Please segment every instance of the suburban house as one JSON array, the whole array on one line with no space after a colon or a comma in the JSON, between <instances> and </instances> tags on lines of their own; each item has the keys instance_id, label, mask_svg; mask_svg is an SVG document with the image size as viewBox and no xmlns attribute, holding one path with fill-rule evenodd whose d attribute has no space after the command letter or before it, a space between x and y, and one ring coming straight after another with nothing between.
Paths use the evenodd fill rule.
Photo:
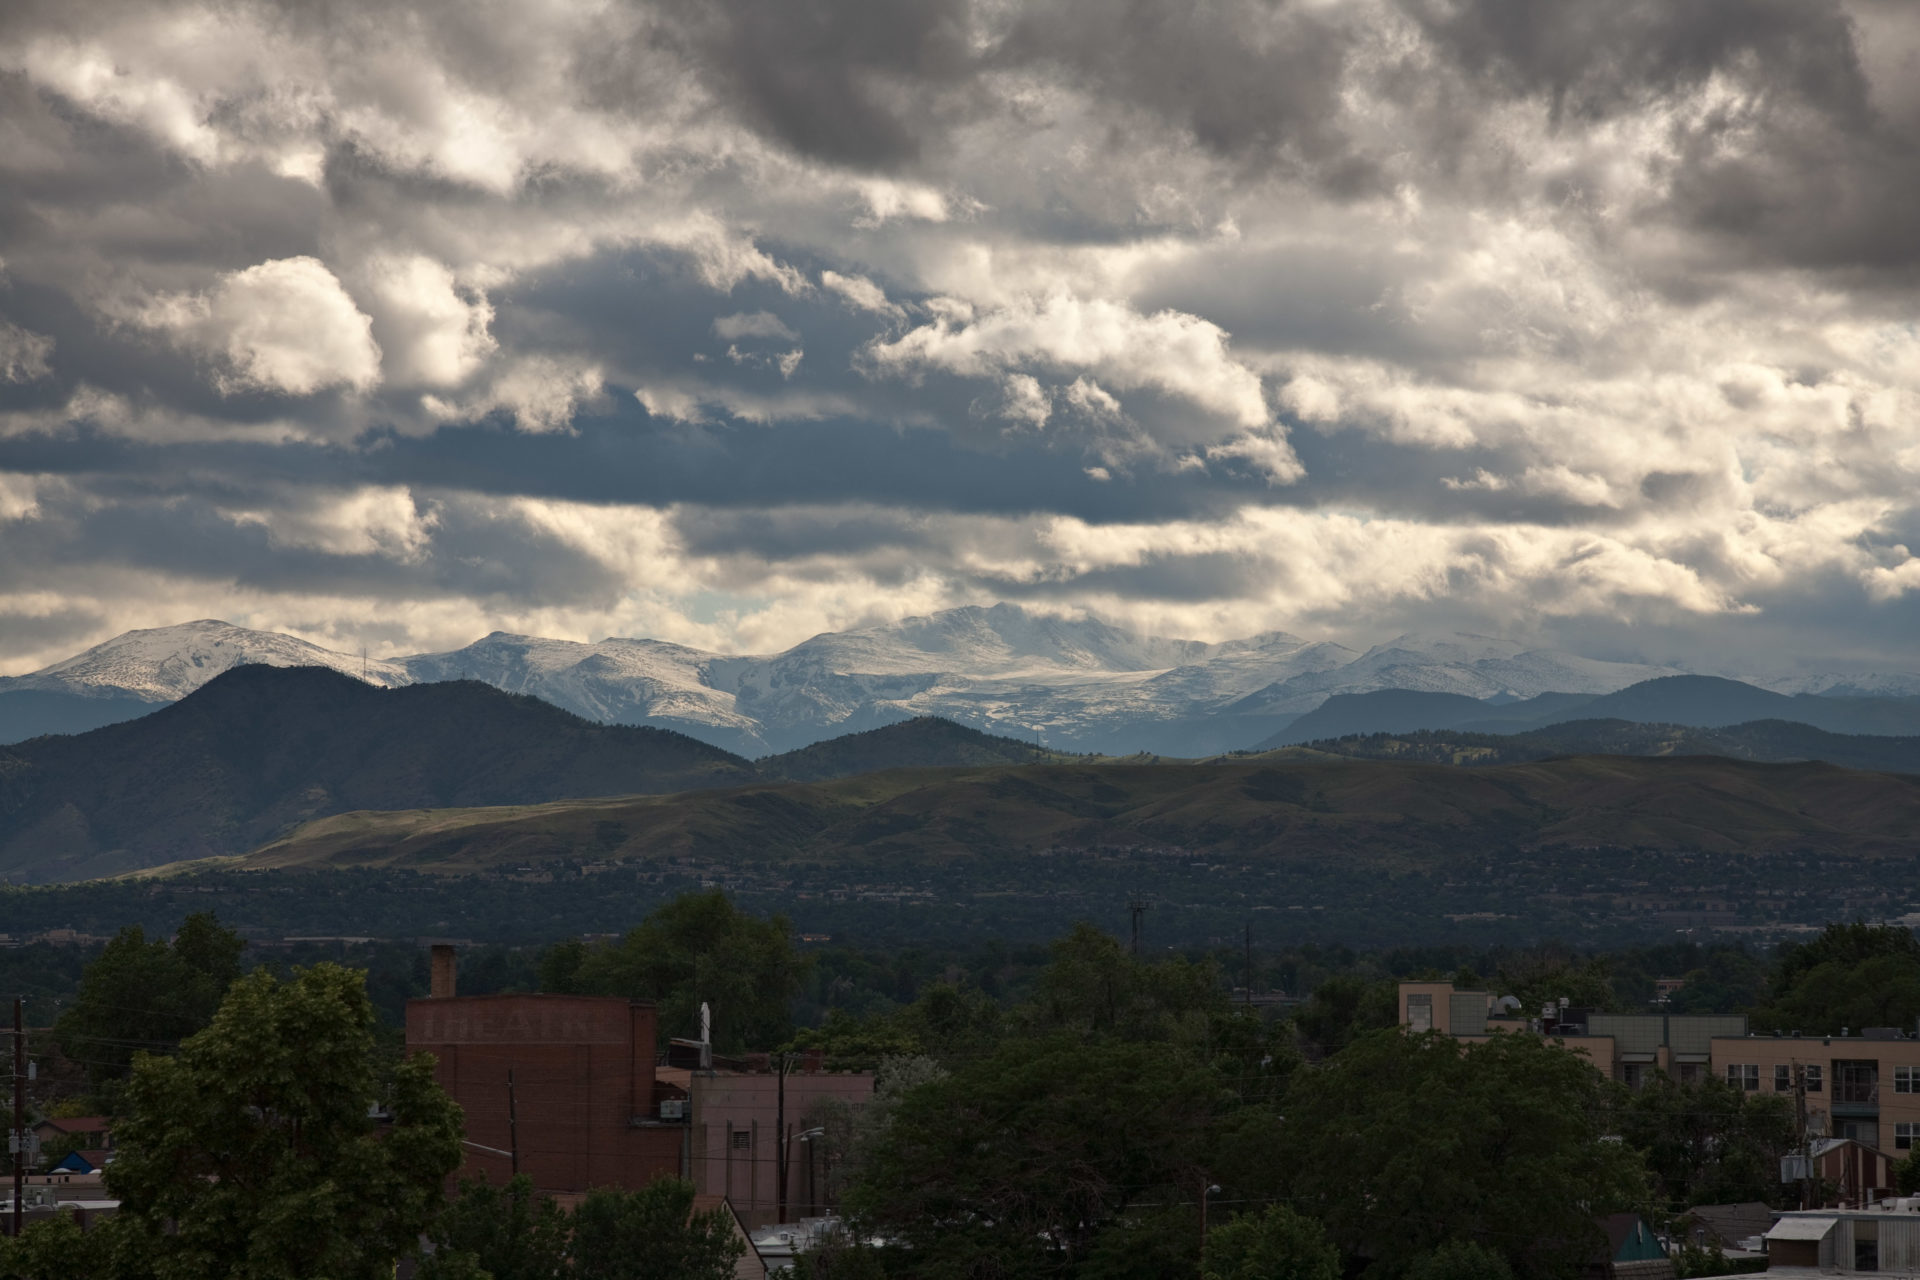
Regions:
<instances>
[{"instance_id":1,"label":"suburban house","mask_svg":"<svg viewBox=\"0 0 1920 1280\"><path fill-rule=\"evenodd\" d=\"M112 1119L102 1116L43 1119L32 1125L32 1130L43 1147L59 1142L66 1146L95 1151L108 1151L112 1149Z\"/></svg>"},{"instance_id":2,"label":"suburban house","mask_svg":"<svg viewBox=\"0 0 1920 1280\"><path fill-rule=\"evenodd\" d=\"M1592 1280L1674 1280L1675 1270L1654 1230L1644 1217L1636 1213L1611 1214L1603 1223L1608 1239L1606 1257L1595 1259L1585 1270Z\"/></svg>"},{"instance_id":3,"label":"suburban house","mask_svg":"<svg viewBox=\"0 0 1920 1280\"><path fill-rule=\"evenodd\" d=\"M1779 1212L1763 1202L1755 1201L1733 1204L1693 1206L1680 1218L1680 1233L1691 1244L1707 1249L1718 1248L1724 1251L1743 1251L1756 1246L1779 1217Z\"/></svg>"}]
</instances>

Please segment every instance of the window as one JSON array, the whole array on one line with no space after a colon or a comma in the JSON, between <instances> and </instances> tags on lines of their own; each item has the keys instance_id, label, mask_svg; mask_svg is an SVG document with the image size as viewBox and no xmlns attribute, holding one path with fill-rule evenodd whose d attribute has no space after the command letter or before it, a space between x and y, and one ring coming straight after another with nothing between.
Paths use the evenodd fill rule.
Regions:
<instances>
[{"instance_id":1,"label":"window","mask_svg":"<svg viewBox=\"0 0 1920 1280\"><path fill-rule=\"evenodd\" d=\"M1699 1063L1684 1063L1679 1065L1679 1080L1682 1084L1693 1085L1698 1084L1702 1077L1702 1069Z\"/></svg>"},{"instance_id":2,"label":"window","mask_svg":"<svg viewBox=\"0 0 1920 1280\"><path fill-rule=\"evenodd\" d=\"M1832 1095L1835 1103L1873 1105L1878 1104L1878 1062L1871 1060L1835 1061L1835 1087Z\"/></svg>"},{"instance_id":3,"label":"window","mask_svg":"<svg viewBox=\"0 0 1920 1280\"><path fill-rule=\"evenodd\" d=\"M1773 1091L1777 1093L1792 1092L1791 1066L1784 1064L1776 1064L1773 1069Z\"/></svg>"},{"instance_id":4,"label":"window","mask_svg":"<svg viewBox=\"0 0 1920 1280\"><path fill-rule=\"evenodd\" d=\"M742 1150L751 1149L751 1130L735 1130L732 1135L732 1148Z\"/></svg>"},{"instance_id":5,"label":"window","mask_svg":"<svg viewBox=\"0 0 1920 1280\"><path fill-rule=\"evenodd\" d=\"M1433 999L1431 994L1409 994L1407 998L1407 1023L1410 1030L1417 1032L1433 1030Z\"/></svg>"},{"instance_id":6,"label":"window","mask_svg":"<svg viewBox=\"0 0 1920 1280\"><path fill-rule=\"evenodd\" d=\"M1823 1068L1818 1065L1809 1065L1804 1068L1805 1089L1809 1093L1820 1093L1823 1089Z\"/></svg>"},{"instance_id":7,"label":"window","mask_svg":"<svg viewBox=\"0 0 1920 1280\"><path fill-rule=\"evenodd\" d=\"M1758 1092L1760 1073L1758 1064L1729 1064L1726 1069L1726 1076L1728 1084L1735 1088L1748 1092Z\"/></svg>"},{"instance_id":8,"label":"window","mask_svg":"<svg viewBox=\"0 0 1920 1280\"><path fill-rule=\"evenodd\" d=\"M1644 1086L1646 1068L1645 1064L1637 1063L1627 1063L1622 1065L1622 1081L1629 1089L1638 1090Z\"/></svg>"},{"instance_id":9,"label":"window","mask_svg":"<svg viewBox=\"0 0 1920 1280\"><path fill-rule=\"evenodd\" d=\"M1897 1150L1911 1150L1914 1146L1915 1137L1920 1135L1920 1123L1899 1122L1894 1125L1894 1145Z\"/></svg>"},{"instance_id":10,"label":"window","mask_svg":"<svg viewBox=\"0 0 1920 1280\"><path fill-rule=\"evenodd\" d=\"M1908 1066L1895 1066L1894 1071L1894 1087L1896 1093L1920 1093L1920 1067Z\"/></svg>"}]
</instances>

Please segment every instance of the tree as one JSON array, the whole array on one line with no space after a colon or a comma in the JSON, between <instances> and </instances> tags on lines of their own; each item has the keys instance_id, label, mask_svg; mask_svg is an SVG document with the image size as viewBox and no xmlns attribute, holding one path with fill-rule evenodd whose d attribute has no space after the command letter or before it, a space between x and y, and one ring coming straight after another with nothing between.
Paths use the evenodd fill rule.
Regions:
<instances>
[{"instance_id":1,"label":"tree","mask_svg":"<svg viewBox=\"0 0 1920 1280\"><path fill-rule=\"evenodd\" d=\"M494 1280L565 1280L570 1226L565 1214L551 1197L536 1195L530 1178L520 1174L498 1189L479 1179L462 1181L458 1196L439 1214L428 1233L435 1251L417 1272L421 1280L463 1280L482 1270Z\"/></svg>"},{"instance_id":2,"label":"tree","mask_svg":"<svg viewBox=\"0 0 1920 1280\"><path fill-rule=\"evenodd\" d=\"M732 1280L735 1266L747 1247L734 1232L730 1216L722 1210L694 1213L694 1188L690 1182L671 1178L657 1180L637 1191L593 1189L573 1214L572 1274L583 1280Z\"/></svg>"},{"instance_id":3,"label":"tree","mask_svg":"<svg viewBox=\"0 0 1920 1280\"><path fill-rule=\"evenodd\" d=\"M86 969L72 1002L55 1022L55 1037L64 1056L86 1065L89 1087L110 1110L138 1051L165 1051L207 1025L238 973L243 939L220 925L212 913L195 913L185 918L171 947L165 940L149 940L138 924L121 930Z\"/></svg>"},{"instance_id":4,"label":"tree","mask_svg":"<svg viewBox=\"0 0 1920 1280\"><path fill-rule=\"evenodd\" d=\"M1407 1280L1510 1280L1513 1274L1504 1257L1483 1245L1463 1240L1453 1240L1445 1243L1414 1260L1407 1274Z\"/></svg>"},{"instance_id":5,"label":"tree","mask_svg":"<svg viewBox=\"0 0 1920 1280\"><path fill-rule=\"evenodd\" d=\"M1340 1253L1317 1222L1281 1205L1276 1205L1259 1214L1242 1215L1210 1232L1206 1241L1205 1280L1341 1280Z\"/></svg>"},{"instance_id":6,"label":"tree","mask_svg":"<svg viewBox=\"0 0 1920 1280\"><path fill-rule=\"evenodd\" d=\"M1394 1027L1397 1022L1397 992L1394 983L1344 975L1330 978L1317 987L1309 1001L1295 1012L1294 1024L1307 1049L1315 1056L1324 1057L1340 1052L1360 1033Z\"/></svg>"},{"instance_id":7,"label":"tree","mask_svg":"<svg viewBox=\"0 0 1920 1280\"><path fill-rule=\"evenodd\" d=\"M1145 964L1130 954L1117 939L1084 922L1051 946L1052 960L1037 980L1034 998L1026 1011L1028 1024L1041 1029L1073 1029L1100 1034L1118 1034L1134 1040L1179 1038L1196 1019L1227 1012L1225 994L1212 965L1198 965L1179 957Z\"/></svg>"},{"instance_id":8,"label":"tree","mask_svg":"<svg viewBox=\"0 0 1920 1280\"><path fill-rule=\"evenodd\" d=\"M1909 929L1896 926L1873 926L1858 923L1829 925L1815 941L1785 950L1778 960L1769 1001L1751 1013L1754 1030L1802 1029L1815 1034L1833 1034L1843 1027L1911 1025L1920 1014L1920 942Z\"/></svg>"},{"instance_id":9,"label":"tree","mask_svg":"<svg viewBox=\"0 0 1920 1280\"><path fill-rule=\"evenodd\" d=\"M1673 1207L1773 1200L1780 1194L1779 1159L1795 1145L1795 1119L1785 1097L1745 1093L1710 1075L1698 1083L1680 1083L1660 1072L1635 1092L1621 1091L1616 1125L1622 1139L1643 1154L1658 1197Z\"/></svg>"},{"instance_id":10,"label":"tree","mask_svg":"<svg viewBox=\"0 0 1920 1280\"><path fill-rule=\"evenodd\" d=\"M1197 1160L1212 1113L1227 1095L1212 1072L1167 1047L1057 1036L1011 1042L945 1076L921 1083L893 1100L885 1129L874 1136L845 1201L858 1232L886 1235L909 1247L918 1276L1061 1275L1087 1259L1099 1234L1134 1219L1134 1207L1192 1196L1199 1186Z\"/></svg>"},{"instance_id":11,"label":"tree","mask_svg":"<svg viewBox=\"0 0 1920 1280\"><path fill-rule=\"evenodd\" d=\"M182 1042L177 1057L138 1056L116 1131L117 1154L105 1177L121 1208L110 1224L121 1275L181 1280L223 1275L275 1280L322 1276L335 1280L385 1280L399 1257L411 1253L443 1202L442 1182L460 1164L460 1111L434 1082L431 1056L420 1054L399 1064L384 1084L375 1067L374 1014L360 973L325 963L298 971L285 984L261 970L235 983L207 1028ZM369 1114L383 1107L392 1121L380 1125Z\"/></svg>"},{"instance_id":12,"label":"tree","mask_svg":"<svg viewBox=\"0 0 1920 1280\"><path fill-rule=\"evenodd\" d=\"M1604 1241L1596 1216L1645 1201L1645 1175L1636 1152L1606 1135L1608 1084L1583 1057L1528 1035L1496 1035L1483 1044L1464 1044L1437 1033L1410 1035L1391 1030L1364 1036L1317 1069L1294 1073L1285 1101L1283 1137L1295 1205L1316 1217L1347 1256L1371 1258L1370 1275L1402 1276L1420 1255L1458 1238L1498 1251L1520 1277L1572 1276Z\"/></svg>"},{"instance_id":13,"label":"tree","mask_svg":"<svg viewBox=\"0 0 1920 1280\"><path fill-rule=\"evenodd\" d=\"M790 1006L801 985L806 963L793 947L790 926L782 915L763 920L737 910L722 892L684 894L659 908L615 945L589 947L576 942L562 944L544 955L540 968L543 989L568 993L621 995L658 1001L662 1038L697 1033L699 1004L711 1004L715 1047L731 1054L783 1044L792 1034Z\"/></svg>"}]
</instances>

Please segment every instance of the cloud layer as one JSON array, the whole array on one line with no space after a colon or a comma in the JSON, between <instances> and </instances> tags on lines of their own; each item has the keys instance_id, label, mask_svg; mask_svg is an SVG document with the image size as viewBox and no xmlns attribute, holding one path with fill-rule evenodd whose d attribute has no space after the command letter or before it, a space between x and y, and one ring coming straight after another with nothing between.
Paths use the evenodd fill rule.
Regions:
<instances>
[{"instance_id":1,"label":"cloud layer","mask_svg":"<svg viewBox=\"0 0 1920 1280\"><path fill-rule=\"evenodd\" d=\"M1228 0L1196 6L1056 0L413 4L28 0L0 11L0 671L22 671L126 628L212 615L378 652L454 646L494 627L588 638L639 633L731 650L783 648L815 630L1005 598L1209 639L1274 627L1359 641L1410 627L1467 627L1619 657L1911 666L1920 568L1920 18L1904 0L1624 0Z\"/></svg>"}]
</instances>

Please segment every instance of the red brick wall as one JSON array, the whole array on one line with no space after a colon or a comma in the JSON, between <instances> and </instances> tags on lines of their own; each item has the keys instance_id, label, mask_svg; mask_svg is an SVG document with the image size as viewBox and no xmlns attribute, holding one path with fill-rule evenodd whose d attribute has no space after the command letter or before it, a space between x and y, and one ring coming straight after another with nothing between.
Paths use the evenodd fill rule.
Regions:
<instances>
[{"instance_id":1,"label":"red brick wall","mask_svg":"<svg viewBox=\"0 0 1920 1280\"><path fill-rule=\"evenodd\" d=\"M656 1012L650 1004L605 997L515 995L412 1000L407 1007L407 1050L431 1052L437 1060L436 1078L464 1110L467 1138L489 1147L511 1150L507 1078L511 1069L521 1170L543 1191L584 1191L597 1186L637 1187L659 1176L681 1172L685 1126L635 1127L634 1120L652 1121ZM470 1149L460 1177L483 1175L497 1183L509 1176L510 1159Z\"/></svg>"}]
</instances>

